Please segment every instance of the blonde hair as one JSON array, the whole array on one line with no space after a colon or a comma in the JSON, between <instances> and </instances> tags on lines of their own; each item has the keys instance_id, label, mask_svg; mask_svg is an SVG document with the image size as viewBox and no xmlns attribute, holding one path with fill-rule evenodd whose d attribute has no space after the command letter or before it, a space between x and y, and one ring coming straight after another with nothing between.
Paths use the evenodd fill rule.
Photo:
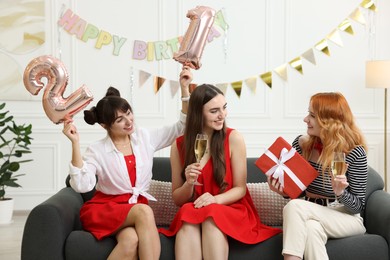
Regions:
<instances>
[{"instance_id":1,"label":"blonde hair","mask_svg":"<svg viewBox=\"0 0 390 260\"><path fill-rule=\"evenodd\" d=\"M322 174L330 167L333 155L336 151L348 153L357 146L363 146L367 152L365 139L360 129L356 126L354 117L346 99L340 92L331 92L329 93L318 93L312 96L310 100L311 108L320 127L320 140L315 136L310 136L308 140L302 143L303 157L309 159L312 150L315 143L321 141L323 145L323 149L317 162L322 165Z\"/></svg>"}]
</instances>

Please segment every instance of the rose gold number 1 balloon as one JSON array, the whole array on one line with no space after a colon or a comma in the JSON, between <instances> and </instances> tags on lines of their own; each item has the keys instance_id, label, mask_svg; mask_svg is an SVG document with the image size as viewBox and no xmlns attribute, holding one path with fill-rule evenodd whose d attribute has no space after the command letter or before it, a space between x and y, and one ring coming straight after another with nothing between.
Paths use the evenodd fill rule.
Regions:
<instances>
[{"instance_id":1,"label":"rose gold number 1 balloon","mask_svg":"<svg viewBox=\"0 0 390 260\"><path fill-rule=\"evenodd\" d=\"M32 60L27 66L24 72L23 79L25 87L32 95L37 95L44 86L44 84L41 80L43 77L47 79L47 83L43 95L42 101L45 112L49 119L55 123L58 124L70 118L81 110L93 100L93 97L91 93L85 85L83 85L74 92L68 97L64 99L63 94L67 86L68 80L68 73L63 63L55 57L48 55L40 56Z\"/></svg>"},{"instance_id":2,"label":"rose gold number 1 balloon","mask_svg":"<svg viewBox=\"0 0 390 260\"><path fill-rule=\"evenodd\" d=\"M176 53L174 53L173 58L184 65L187 65L194 69L199 69L201 65L200 60L210 29L214 22L215 10L211 8L203 6L197 6L196 8L188 11L187 16L191 21L186 33L180 45L180 50Z\"/></svg>"}]
</instances>

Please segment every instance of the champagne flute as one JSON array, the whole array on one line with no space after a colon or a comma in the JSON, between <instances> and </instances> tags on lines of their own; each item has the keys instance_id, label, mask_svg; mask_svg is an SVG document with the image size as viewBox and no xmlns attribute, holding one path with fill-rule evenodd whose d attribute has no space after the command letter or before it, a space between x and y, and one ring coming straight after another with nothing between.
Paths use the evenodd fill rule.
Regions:
<instances>
[{"instance_id":1,"label":"champagne flute","mask_svg":"<svg viewBox=\"0 0 390 260\"><path fill-rule=\"evenodd\" d=\"M197 163L199 163L206 152L208 140L208 136L205 134L197 134L195 142L194 150ZM203 185L200 183L196 180L194 184L195 185Z\"/></svg>"},{"instance_id":2,"label":"champagne flute","mask_svg":"<svg viewBox=\"0 0 390 260\"><path fill-rule=\"evenodd\" d=\"M344 175L345 173L346 168L345 153L341 152L334 152L334 156L331 165L332 173L334 177L338 175ZM337 197L336 193L335 196L335 201L329 204L330 207L338 207L342 205L338 200Z\"/></svg>"}]
</instances>

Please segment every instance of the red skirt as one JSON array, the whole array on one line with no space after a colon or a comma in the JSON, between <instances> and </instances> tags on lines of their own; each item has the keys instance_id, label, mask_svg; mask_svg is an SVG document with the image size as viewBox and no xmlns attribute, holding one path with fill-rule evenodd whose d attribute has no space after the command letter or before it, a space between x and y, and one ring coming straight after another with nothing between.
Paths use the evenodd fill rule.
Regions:
<instances>
[{"instance_id":1,"label":"red skirt","mask_svg":"<svg viewBox=\"0 0 390 260\"><path fill-rule=\"evenodd\" d=\"M171 224L169 229L160 228L159 232L167 236L174 236L179 231L183 224L183 222L194 224L200 224L208 218L212 218L215 223L223 233L245 244L255 244L263 241L282 232L281 229L268 226L261 223L257 215L245 206L246 202L246 198L230 205L213 204L200 208L195 208L192 202L184 204L179 210Z\"/></svg>"},{"instance_id":2,"label":"red skirt","mask_svg":"<svg viewBox=\"0 0 390 260\"><path fill-rule=\"evenodd\" d=\"M87 201L82 207L80 211L80 218L84 229L92 233L96 239L100 240L108 236L115 234L118 229L124 222L130 210L135 204L129 204L128 202L132 195L132 194L111 195L107 195L101 192L97 191L91 200ZM138 203L148 204L148 200L142 196L138 196Z\"/></svg>"}]
</instances>

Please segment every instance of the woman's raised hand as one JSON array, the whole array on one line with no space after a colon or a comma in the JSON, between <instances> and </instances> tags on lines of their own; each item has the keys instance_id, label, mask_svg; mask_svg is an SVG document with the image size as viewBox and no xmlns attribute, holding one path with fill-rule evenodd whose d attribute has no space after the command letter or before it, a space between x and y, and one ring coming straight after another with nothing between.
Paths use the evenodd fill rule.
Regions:
<instances>
[{"instance_id":1,"label":"woman's raised hand","mask_svg":"<svg viewBox=\"0 0 390 260\"><path fill-rule=\"evenodd\" d=\"M79 134L78 134L76 126L73 124L73 120L68 120L64 121L63 133L72 141L70 142L78 142L79 140Z\"/></svg>"},{"instance_id":2,"label":"woman's raised hand","mask_svg":"<svg viewBox=\"0 0 390 260\"><path fill-rule=\"evenodd\" d=\"M185 96L185 94L189 94L189 92L187 93L183 93L183 89L184 91L185 89L189 91L189 86L193 79L193 76L191 70L189 66L183 66L182 70L180 74L180 85L182 89L182 96Z\"/></svg>"}]
</instances>

